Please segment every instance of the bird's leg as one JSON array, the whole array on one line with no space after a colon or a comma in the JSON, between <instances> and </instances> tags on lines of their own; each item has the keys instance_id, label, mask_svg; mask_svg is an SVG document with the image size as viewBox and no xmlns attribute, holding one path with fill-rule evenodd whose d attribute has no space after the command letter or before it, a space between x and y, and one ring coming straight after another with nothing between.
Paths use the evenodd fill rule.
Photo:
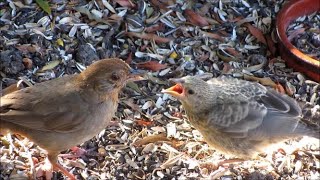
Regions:
<instances>
[{"instance_id":1,"label":"bird's leg","mask_svg":"<svg viewBox=\"0 0 320 180\"><path fill-rule=\"evenodd\" d=\"M62 158L76 158L81 157L87 154L92 150L86 150L82 148L75 146L71 148L70 148L73 154L59 154L58 156ZM114 126L118 127L119 125L119 121L113 120L115 121L111 121L108 123L108 127L112 127Z\"/></svg>"},{"instance_id":2,"label":"bird's leg","mask_svg":"<svg viewBox=\"0 0 320 180\"><path fill-rule=\"evenodd\" d=\"M76 180L75 176L66 170L66 169L56 162L56 163L53 164L53 167L55 170L59 170L60 171L71 180Z\"/></svg>"},{"instance_id":3,"label":"bird's leg","mask_svg":"<svg viewBox=\"0 0 320 180\"><path fill-rule=\"evenodd\" d=\"M34 179L38 179L37 178L45 176L45 179L47 180L51 180L51 179L53 176L53 167L49 159L47 157L44 161L36 165L35 172L34 177L35 175Z\"/></svg>"},{"instance_id":4,"label":"bird's leg","mask_svg":"<svg viewBox=\"0 0 320 180\"><path fill-rule=\"evenodd\" d=\"M48 153L48 158L51 163L52 161L53 169L55 169L53 170L60 171L71 180L76 180L75 176L69 172L63 167L59 164L58 165L57 158L57 154L51 154L49 155Z\"/></svg>"},{"instance_id":5,"label":"bird's leg","mask_svg":"<svg viewBox=\"0 0 320 180\"><path fill-rule=\"evenodd\" d=\"M70 159L79 158L79 157L83 159L87 159L87 156L98 156L98 154L95 150L95 148L88 149L84 149L80 147L75 146L75 147L70 148L71 152L72 153L62 154L57 155L62 158L68 158Z\"/></svg>"},{"instance_id":6,"label":"bird's leg","mask_svg":"<svg viewBox=\"0 0 320 180\"><path fill-rule=\"evenodd\" d=\"M59 154L58 156L62 158L77 158L82 156L86 154L87 152L88 151L82 148L80 148L76 146L71 148L70 148L73 153L74 154Z\"/></svg>"}]
</instances>

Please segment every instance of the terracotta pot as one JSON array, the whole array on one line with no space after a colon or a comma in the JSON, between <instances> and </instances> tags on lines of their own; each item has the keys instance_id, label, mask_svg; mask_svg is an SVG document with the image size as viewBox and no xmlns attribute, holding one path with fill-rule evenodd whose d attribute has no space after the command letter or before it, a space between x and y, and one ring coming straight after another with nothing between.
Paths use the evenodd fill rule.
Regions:
<instances>
[{"instance_id":1,"label":"terracotta pot","mask_svg":"<svg viewBox=\"0 0 320 180\"><path fill-rule=\"evenodd\" d=\"M276 27L278 36L280 41L280 52L282 59L284 59L288 65L297 71L301 72L305 74L309 77L318 82L320 82L320 60L315 59L308 56L303 53L299 50L293 45L291 43L288 39L286 33L287 28L290 24L293 21L299 17L310 14L316 11L320 11L320 0L291 0L289 3L285 4L279 13L277 17Z\"/></svg>"}]
</instances>

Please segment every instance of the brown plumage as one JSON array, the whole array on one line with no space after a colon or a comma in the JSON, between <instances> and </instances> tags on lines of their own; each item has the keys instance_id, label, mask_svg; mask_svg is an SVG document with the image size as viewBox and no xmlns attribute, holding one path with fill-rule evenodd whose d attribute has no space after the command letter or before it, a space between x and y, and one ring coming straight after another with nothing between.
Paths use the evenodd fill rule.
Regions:
<instances>
[{"instance_id":1,"label":"brown plumage","mask_svg":"<svg viewBox=\"0 0 320 180\"><path fill-rule=\"evenodd\" d=\"M287 139L306 135L319 138L319 127L312 127L302 121L301 116L301 109L295 100L285 95L280 94L272 89L267 88L257 83L230 78L215 78L206 82L199 78L187 76L183 78L175 80L176 85L163 91L177 98L182 104L188 116L189 121L195 128L201 132L206 142L214 148L224 153L245 159L253 158L267 146Z\"/></svg>"},{"instance_id":2,"label":"brown plumage","mask_svg":"<svg viewBox=\"0 0 320 180\"><path fill-rule=\"evenodd\" d=\"M128 80L137 77L126 63L119 59L107 59L95 62L80 74L70 75L34 85L34 86L13 92L2 97L0 101L1 105L0 110L0 129L2 133L10 131L26 136L48 152L48 158L53 163L57 163L57 155L62 151L88 140L105 128L115 113L118 103L118 93Z\"/></svg>"}]
</instances>

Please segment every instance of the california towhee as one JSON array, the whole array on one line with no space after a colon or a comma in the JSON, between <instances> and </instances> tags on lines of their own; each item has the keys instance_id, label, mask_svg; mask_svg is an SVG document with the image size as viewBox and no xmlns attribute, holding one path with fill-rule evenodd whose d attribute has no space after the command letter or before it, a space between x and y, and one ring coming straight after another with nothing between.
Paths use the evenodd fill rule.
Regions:
<instances>
[{"instance_id":1,"label":"california towhee","mask_svg":"<svg viewBox=\"0 0 320 180\"><path fill-rule=\"evenodd\" d=\"M258 153L263 151L266 146L288 139L305 135L319 138L320 134L319 127L315 126L310 126L301 120L301 109L295 100L286 95L279 93L272 89L267 88L257 83L230 78L215 78L206 82L200 78L188 76L184 78L173 80L178 84L161 92L167 93L177 98L182 104L186 112L190 122L203 136L206 142L214 148L224 153L234 155L240 158L247 159L255 158Z\"/></svg>"},{"instance_id":2,"label":"california towhee","mask_svg":"<svg viewBox=\"0 0 320 180\"><path fill-rule=\"evenodd\" d=\"M1 132L10 131L26 136L48 152L48 157L54 168L59 169L71 178L75 177L69 173L59 165L57 163L57 155L62 151L86 141L93 137L106 127L116 111L118 103L118 93L127 81L138 77L128 65L124 61L115 58L97 61L91 65L85 70L79 74L70 75L37 84L33 86L13 92L2 97L0 101L1 105L0 112L0 128Z\"/></svg>"}]
</instances>

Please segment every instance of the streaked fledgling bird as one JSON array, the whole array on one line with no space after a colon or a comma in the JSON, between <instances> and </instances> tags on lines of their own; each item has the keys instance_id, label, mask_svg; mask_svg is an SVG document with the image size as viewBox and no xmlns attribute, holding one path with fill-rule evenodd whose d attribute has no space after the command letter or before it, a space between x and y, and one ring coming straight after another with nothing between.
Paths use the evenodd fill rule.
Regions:
<instances>
[{"instance_id":1,"label":"streaked fledgling bird","mask_svg":"<svg viewBox=\"0 0 320 180\"><path fill-rule=\"evenodd\" d=\"M309 123L305 122L301 119L301 108L295 100L287 95L281 94L270 88L265 87L258 83L230 78L215 78L205 81L200 78L188 76L183 78L173 80L177 85L162 91L175 97L182 103L190 122L203 136L205 141L214 148L223 153L232 155L244 159L253 159L269 145L283 141L292 138L303 136L309 136L319 138L320 134L319 127L315 126L309 126Z\"/></svg>"},{"instance_id":2,"label":"streaked fledgling bird","mask_svg":"<svg viewBox=\"0 0 320 180\"><path fill-rule=\"evenodd\" d=\"M62 151L86 141L92 138L106 127L111 119L115 114L118 104L118 95L121 88L130 80L139 79L138 74L123 61L118 58L100 60L92 64L85 70L79 74L70 75L37 84L33 86L13 92L0 98L0 133L13 132L25 136L47 151L49 160L52 164L54 169L60 170L71 179L76 178L57 163L57 155ZM47 179L52 179L48 176Z\"/></svg>"}]
</instances>

